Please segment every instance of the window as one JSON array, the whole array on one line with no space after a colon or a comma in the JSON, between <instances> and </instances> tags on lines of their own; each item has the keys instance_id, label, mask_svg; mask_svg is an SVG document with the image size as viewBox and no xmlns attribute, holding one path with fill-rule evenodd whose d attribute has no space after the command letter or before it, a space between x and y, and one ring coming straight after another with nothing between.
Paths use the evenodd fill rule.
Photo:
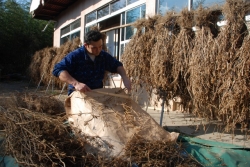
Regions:
<instances>
[{"instance_id":1,"label":"window","mask_svg":"<svg viewBox=\"0 0 250 167\"><path fill-rule=\"evenodd\" d=\"M221 5L225 3L225 0L193 0L193 8L195 9L201 5L204 7L208 7L218 4L216 5Z\"/></svg>"},{"instance_id":2,"label":"window","mask_svg":"<svg viewBox=\"0 0 250 167\"><path fill-rule=\"evenodd\" d=\"M70 32L70 25L67 26L61 29L61 36Z\"/></svg>"},{"instance_id":3,"label":"window","mask_svg":"<svg viewBox=\"0 0 250 167\"><path fill-rule=\"evenodd\" d=\"M80 18L78 19L72 23L68 25L61 29L61 38L60 43L61 45L70 40L72 40L77 37L80 37L80 30L81 24L81 20Z\"/></svg>"},{"instance_id":4,"label":"window","mask_svg":"<svg viewBox=\"0 0 250 167\"><path fill-rule=\"evenodd\" d=\"M126 23L128 24L134 22L141 17L140 14L140 12L141 8L136 8L134 9L133 9L127 12L126 17Z\"/></svg>"},{"instance_id":5,"label":"window","mask_svg":"<svg viewBox=\"0 0 250 167\"><path fill-rule=\"evenodd\" d=\"M180 12L183 8L188 7L188 4L189 0L173 0L175 1L171 0L158 0L158 10L157 12L162 15L166 15L164 14L168 11L175 10L176 12Z\"/></svg>"},{"instance_id":6,"label":"window","mask_svg":"<svg viewBox=\"0 0 250 167\"><path fill-rule=\"evenodd\" d=\"M121 48L120 55L122 55L124 51L125 48L125 44L121 44Z\"/></svg>"},{"instance_id":7,"label":"window","mask_svg":"<svg viewBox=\"0 0 250 167\"><path fill-rule=\"evenodd\" d=\"M139 0L127 0L127 5L131 4Z\"/></svg>"},{"instance_id":8,"label":"window","mask_svg":"<svg viewBox=\"0 0 250 167\"><path fill-rule=\"evenodd\" d=\"M97 19L96 12L97 11L94 11L86 15L86 20L85 18L86 22L87 23L88 23Z\"/></svg>"},{"instance_id":9,"label":"window","mask_svg":"<svg viewBox=\"0 0 250 167\"><path fill-rule=\"evenodd\" d=\"M114 12L125 7L126 5L126 0L121 0L117 1L111 4L111 12Z\"/></svg>"},{"instance_id":10,"label":"window","mask_svg":"<svg viewBox=\"0 0 250 167\"><path fill-rule=\"evenodd\" d=\"M71 31L81 26L81 20L79 19L77 20L72 23L71 23L70 27L71 25L71 30L70 28Z\"/></svg>"},{"instance_id":11,"label":"window","mask_svg":"<svg viewBox=\"0 0 250 167\"><path fill-rule=\"evenodd\" d=\"M144 18L145 18L146 8L146 4L142 5L133 9L127 11L121 14L121 21L122 25L129 24L134 22L139 19ZM124 51L126 44L127 43L128 43L131 38L136 32L136 28L134 28L131 26L128 26L121 28L121 33L120 53L120 57Z\"/></svg>"},{"instance_id":12,"label":"window","mask_svg":"<svg viewBox=\"0 0 250 167\"><path fill-rule=\"evenodd\" d=\"M180 12L183 8L187 7L191 7L191 5L193 9L195 9L200 5L204 6L202 7L207 7L218 4L218 5L222 5L224 4L226 0L157 0L157 13L163 15L168 11L175 10L173 11Z\"/></svg>"},{"instance_id":13,"label":"window","mask_svg":"<svg viewBox=\"0 0 250 167\"><path fill-rule=\"evenodd\" d=\"M141 18L144 18L145 17L146 9L146 5L142 5L142 6L135 8L126 12L125 11L125 16L124 14L121 16L125 18L125 24L127 24L132 23ZM122 36L121 39L124 40L122 39L129 40L135 33L134 27L133 29L132 26L126 26L128 27L122 28L122 35L125 35L124 37ZM123 23L123 19L122 17L122 21Z\"/></svg>"},{"instance_id":14,"label":"window","mask_svg":"<svg viewBox=\"0 0 250 167\"><path fill-rule=\"evenodd\" d=\"M107 6L97 11L97 17L98 19L108 15L109 13L109 6Z\"/></svg>"},{"instance_id":15,"label":"window","mask_svg":"<svg viewBox=\"0 0 250 167\"><path fill-rule=\"evenodd\" d=\"M112 14L117 11L123 9L127 6L139 1L140 0L117 0L107 4L101 8L97 10L95 10L85 16L85 20L86 24L90 23L91 24L90 22L94 21L101 18L109 15ZM142 4L145 2L141 1L142 2L138 4Z\"/></svg>"}]
</instances>

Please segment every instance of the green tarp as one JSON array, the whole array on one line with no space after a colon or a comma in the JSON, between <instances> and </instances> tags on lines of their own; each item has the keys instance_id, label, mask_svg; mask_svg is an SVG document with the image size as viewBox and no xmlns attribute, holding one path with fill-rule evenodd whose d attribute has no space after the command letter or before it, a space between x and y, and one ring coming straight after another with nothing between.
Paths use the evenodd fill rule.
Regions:
<instances>
[{"instance_id":1,"label":"green tarp","mask_svg":"<svg viewBox=\"0 0 250 167\"><path fill-rule=\"evenodd\" d=\"M0 156L0 167L16 167L20 166L16 163L16 160L12 157L10 156ZM1 151L2 144L4 139L3 136L0 135L0 154L2 155L3 153L2 149Z\"/></svg>"},{"instance_id":2,"label":"green tarp","mask_svg":"<svg viewBox=\"0 0 250 167\"><path fill-rule=\"evenodd\" d=\"M179 143L180 141L184 146L186 151L190 154L199 162L204 166L207 167L220 167L224 166L231 167L250 167L250 149L248 148L244 148L236 145L219 142L212 141L189 137L181 136L178 139Z\"/></svg>"}]
</instances>

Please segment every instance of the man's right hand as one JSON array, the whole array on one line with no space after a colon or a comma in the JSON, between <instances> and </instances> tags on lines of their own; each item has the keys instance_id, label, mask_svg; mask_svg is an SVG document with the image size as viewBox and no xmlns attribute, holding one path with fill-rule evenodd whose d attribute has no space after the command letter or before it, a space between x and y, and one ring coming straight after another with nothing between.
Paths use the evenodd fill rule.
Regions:
<instances>
[{"instance_id":1,"label":"man's right hand","mask_svg":"<svg viewBox=\"0 0 250 167\"><path fill-rule=\"evenodd\" d=\"M91 91L91 90L86 84L78 82L77 82L73 84L72 84L75 88L75 90L85 93L86 92Z\"/></svg>"},{"instance_id":2,"label":"man's right hand","mask_svg":"<svg viewBox=\"0 0 250 167\"><path fill-rule=\"evenodd\" d=\"M76 90L84 93L92 90L85 84L80 82L79 82L71 76L68 72L69 71L63 70L65 71L61 71L59 77L60 80L64 82L68 82L66 83L73 85L75 89Z\"/></svg>"}]
</instances>

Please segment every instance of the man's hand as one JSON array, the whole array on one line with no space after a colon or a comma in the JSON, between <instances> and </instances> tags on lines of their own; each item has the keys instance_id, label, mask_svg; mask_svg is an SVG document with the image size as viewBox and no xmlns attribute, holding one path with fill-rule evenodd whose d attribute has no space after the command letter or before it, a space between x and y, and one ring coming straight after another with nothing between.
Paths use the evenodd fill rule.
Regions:
<instances>
[{"instance_id":1,"label":"man's hand","mask_svg":"<svg viewBox=\"0 0 250 167\"><path fill-rule=\"evenodd\" d=\"M122 78L123 80L123 82L126 89L127 87L128 91L131 91L131 83L130 79L126 76Z\"/></svg>"},{"instance_id":2,"label":"man's hand","mask_svg":"<svg viewBox=\"0 0 250 167\"><path fill-rule=\"evenodd\" d=\"M91 90L86 84L78 82L74 83L73 85L75 88L75 90L85 93L86 92L91 91Z\"/></svg>"}]
</instances>

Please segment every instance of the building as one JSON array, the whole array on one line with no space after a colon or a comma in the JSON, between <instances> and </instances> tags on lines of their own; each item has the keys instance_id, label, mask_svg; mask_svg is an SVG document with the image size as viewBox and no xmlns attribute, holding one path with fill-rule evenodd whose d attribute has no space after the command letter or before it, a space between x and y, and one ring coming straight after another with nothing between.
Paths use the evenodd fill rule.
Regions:
<instances>
[{"instance_id":1,"label":"building","mask_svg":"<svg viewBox=\"0 0 250 167\"><path fill-rule=\"evenodd\" d=\"M190 10L197 7L201 2L203 6L209 6L217 4L222 5L226 0L32 0L30 11L35 19L47 20L49 25L50 22L54 22L54 38L53 44L55 47L59 47L68 40L71 40L76 37L80 37L81 41L83 41L85 33L93 26L98 26L102 32L105 32L107 37L106 42L107 48L110 54L120 60L124 49L135 31L130 25L138 19L143 18L157 14L164 14L166 11L174 9L177 13L186 7ZM119 85L120 81L120 77L113 77L114 81Z\"/></svg>"},{"instance_id":2,"label":"building","mask_svg":"<svg viewBox=\"0 0 250 167\"><path fill-rule=\"evenodd\" d=\"M163 14L170 9L175 9L176 12L180 11L185 7L191 8L197 6L197 4L201 3L205 6L209 6L215 4L223 4L225 0L159 0L92 0L94 1L86 0L33 0L31 4L30 11L32 14L33 18L55 22L54 37L53 43L55 47L58 47L68 40L79 36L82 41L84 34L93 26L99 26L101 30L107 34L107 46L110 53L115 56L120 58L124 47L131 37L134 31L131 27L131 24L138 19L154 15L158 13Z\"/></svg>"}]
</instances>

